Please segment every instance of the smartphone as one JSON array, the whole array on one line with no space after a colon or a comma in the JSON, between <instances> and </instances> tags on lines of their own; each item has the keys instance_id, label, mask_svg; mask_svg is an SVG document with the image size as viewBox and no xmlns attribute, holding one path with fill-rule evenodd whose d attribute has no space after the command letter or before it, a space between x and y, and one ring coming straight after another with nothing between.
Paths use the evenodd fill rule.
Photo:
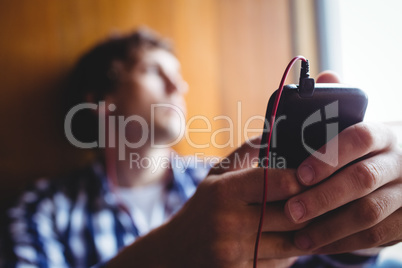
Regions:
<instances>
[{"instance_id":1,"label":"smartphone","mask_svg":"<svg viewBox=\"0 0 402 268\"><path fill-rule=\"evenodd\" d=\"M269 100L266 114L262 139L259 155L259 166L273 168L297 168L305 159L332 139L346 128L363 120L368 103L367 95L360 89L340 84L330 83L316 83L314 92L311 96L307 96L300 94L298 86L293 84L284 87L279 103L275 121L272 131L269 157L267 154L267 142L273 105L277 91L275 91ZM328 164L335 159L334 155L327 155L331 152L314 153L317 158Z\"/></svg>"}]
</instances>

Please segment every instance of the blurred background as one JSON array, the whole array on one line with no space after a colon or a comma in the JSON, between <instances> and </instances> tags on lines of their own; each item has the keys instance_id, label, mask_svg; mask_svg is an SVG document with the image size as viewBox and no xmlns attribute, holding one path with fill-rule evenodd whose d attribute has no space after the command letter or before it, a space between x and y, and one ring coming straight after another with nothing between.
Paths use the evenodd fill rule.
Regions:
<instances>
[{"instance_id":1,"label":"blurred background","mask_svg":"<svg viewBox=\"0 0 402 268\"><path fill-rule=\"evenodd\" d=\"M85 164L91 155L68 144L63 132L63 115L60 108L62 103L60 87L65 76L82 53L98 42L112 35L131 31L140 26L148 26L173 41L178 59L182 62L183 75L191 87L186 97L189 118L198 115L205 115L212 122L210 131L189 134L190 140L199 145L206 144L205 148L195 150L188 142L182 142L174 148L181 154L201 153L207 155L224 156L241 144L248 136L258 135L263 126L262 120L248 120L253 116L264 116L269 95L277 88L283 71L290 59L295 55L302 54L310 60L313 78L322 70L330 69L338 72L344 82L363 88L369 94L369 106L365 120L386 122L402 137L402 93L400 82L402 55L402 1L396 0L154 0L74 0L66 1L44 0L0 0L0 198L0 210L4 209L26 184L38 177L55 175ZM397 255L400 248L382 255L386 267L393 267L389 257ZM208 125L202 120L195 120L188 126L193 129L207 129ZM231 126L234 132L222 131L211 137L214 131ZM297 70L288 79L287 83L296 83ZM233 126L226 121L215 116L227 116L233 120ZM257 131L243 134L245 124ZM212 137L220 146L211 146Z\"/></svg>"},{"instance_id":2,"label":"blurred background","mask_svg":"<svg viewBox=\"0 0 402 268\"><path fill-rule=\"evenodd\" d=\"M210 145L196 150L187 142L180 143L175 149L182 154L226 155L240 144L249 136L257 135L264 124L259 120L247 120L253 116L264 116L269 95L277 88L283 71L290 59L295 55L302 54L310 60L312 77L316 76L321 70L330 69L337 71L345 82L362 87L368 94L370 99L367 120L387 121L397 130L402 128L401 88L399 82L402 40L401 30L402 20L398 13L402 8L402 1L394 0L375 1L363 0L142 0L77 0L65 1L43 0L0 0L0 79L1 90L0 105L0 203L3 208L26 183L38 177L54 175L84 164L89 158L88 154L69 145L63 133L63 116L61 108L60 84L79 56L98 42L117 33L124 33L145 25L168 37L174 43L177 56L182 63L183 75L191 87L187 96L188 116L204 115L212 121L210 132L189 134L193 143ZM214 118L223 115L229 116L234 121L232 138L228 131L218 133L213 137L220 146L210 146L212 133L219 129L231 127L227 121ZM190 125L191 129L209 127L201 120L193 120ZM246 123L257 131L244 135L243 130ZM297 82L295 73L286 82L293 83Z\"/></svg>"}]
</instances>

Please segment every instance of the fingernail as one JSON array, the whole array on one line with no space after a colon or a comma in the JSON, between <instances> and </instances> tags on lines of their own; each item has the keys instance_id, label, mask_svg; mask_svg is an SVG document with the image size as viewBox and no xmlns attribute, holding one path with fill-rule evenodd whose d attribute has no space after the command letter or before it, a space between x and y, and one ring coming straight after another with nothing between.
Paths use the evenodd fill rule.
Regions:
<instances>
[{"instance_id":1,"label":"fingernail","mask_svg":"<svg viewBox=\"0 0 402 268\"><path fill-rule=\"evenodd\" d=\"M297 234L295 238L295 244L298 248L303 250L307 250L311 248L312 248L312 242L308 235L302 234Z\"/></svg>"},{"instance_id":2,"label":"fingernail","mask_svg":"<svg viewBox=\"0 0 402 268\"><path fill-rule=\"evenodd\" d=\"M295 222L299 221L305 214L305 208L302 202L298 201L292 201L294 202L290 203L289 208L290 214L292 218Z\"/></svg>"},{"instance_id":3,"label":"fingernail","mask_svg":"<svg viewBox=\"0 0 402 268\"><path fill-rule=\"evenodd\" d=\"M313 169L310 165L303 165L298 168L298 176L301 181L305 184L307 185L312 183L314 179L315 175L315 173Z\"/></svg>"}]
</instances>

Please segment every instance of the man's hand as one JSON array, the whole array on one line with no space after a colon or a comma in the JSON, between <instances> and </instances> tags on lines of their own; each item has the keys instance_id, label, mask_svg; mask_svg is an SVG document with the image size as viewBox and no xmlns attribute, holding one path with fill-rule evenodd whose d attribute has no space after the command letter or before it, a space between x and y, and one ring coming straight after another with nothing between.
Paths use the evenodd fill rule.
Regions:
<instances>
[{"instance_id":1,"label":"man's hand","mask_svg":"<svg viewBox=\"0 0 402 268\"><path fill-rule=\"evenodd\" d=\"M263 190L263 169L253 167L251 162L246 163L250 168L245 168L234 161L253 160L258 154L258 147L245 144L218 165L211 169L210 173L200 185L194 195L170 221L143 237L127 248L110 263L110 267L129 264L133 267L234 267L252 267L254 246L258 227ZM294 246L293 241L292 230L302 229L307 223L296 224L289 220L284 213L284 202L290 197L301 192L304 187L297 181L296 170L269 170L268 202L266 212L266 219L264 224L259 253L259 267L288 267L297 259L288 257L301 255L302 251ZM254 144L260 144L260 139L250 141Z\"/></svg>"},{"instance_id":2,"label":"man's hand","mask_svg":"<svg viewBox=\"0 0 402 268\"><path fill-rule=\"evenodd\" d=\"M251 162L247 163L250 168L241 169L236 159L243 161L244 157L248 155L248 159L255 159L258 154L258 148L245 144L229 156L224 167L219 165L214 167L207 178L202 182L194 196L167 226L172 228L172 239L175 245L175 256L181 256L176 265L184 267L252 267L254 247L258 226L263 189L263 178L264 170L260 168L253 168ZM293 224L286 217L283 211L284 200L300 192L303 188L297 181L295 170L269 170L268 202L265 220L259 254L259 267L287 267L294 262L294 258L278 260L292 256L300 255L302 253L292 244L292 233L288 231L302 228L305 224ZM259 144L260 140L252 140L252 144Z\"/></svg>"},{"instance_id":3,"label":"man's hand","mask_svg":"<svg viewBox=\"0 0 402 268\"><path fill-rule=\"evenodd\" d=\"M314 187L290 199L286 204L285 211L289 219L296 223L302 223L315 218L310 224L300 231L296 232L294 240L295 245L307 252L325 254L347 252L364 248L369 248L402 241L402 151L396 144L396 138L385 125L361 123L348 128L339 134L338 139L339 146L338 165L333 167L324 163L312 156L305 160L298 168L297 175L300 182L305 185ZM325 74L319 82L338 82L331 74ZM332 150L336 143L330 142L321 151Z\"/></svg>"}]
</instances>

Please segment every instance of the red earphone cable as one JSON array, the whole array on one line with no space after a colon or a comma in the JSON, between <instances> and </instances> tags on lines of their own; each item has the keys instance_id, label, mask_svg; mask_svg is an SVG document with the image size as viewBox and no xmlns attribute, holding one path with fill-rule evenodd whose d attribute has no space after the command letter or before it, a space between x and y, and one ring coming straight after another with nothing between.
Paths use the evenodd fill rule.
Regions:
<instances>
[{"instance_id":1,"label":"red earphone cable","mask_svg":"<svg viewBox=\"0 0 402 268\"><path fill-rule=\"evenodd\" d=\"M267 140L267 152L266 161L264 164L264 182L263 195L259 225L255 245L254 255L253 268L257 268L259 246L262 233L262 229L264 221L264 216L266 208L267 197L268 187L268 163L270 148L271 137L273 128L280 99L283 89L285 81L288 75L290 70L294 64L297 60L301 60L305 62L307 61L305 57L301 56L295 56L289 63L283 74L277 93L275 99L270 123L270 127Z\"/></svg>"}]
</instances>

